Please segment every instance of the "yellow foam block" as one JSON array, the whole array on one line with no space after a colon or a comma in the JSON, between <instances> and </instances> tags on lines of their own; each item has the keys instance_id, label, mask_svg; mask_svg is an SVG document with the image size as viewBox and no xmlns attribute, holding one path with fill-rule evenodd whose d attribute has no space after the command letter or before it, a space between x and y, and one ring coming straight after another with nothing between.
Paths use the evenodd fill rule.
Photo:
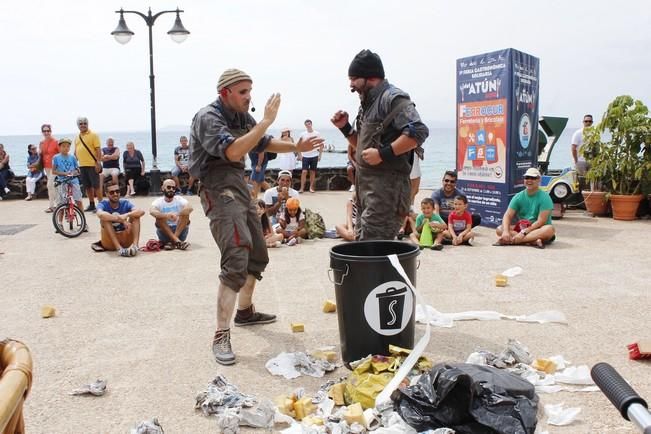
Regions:
<instances>
[{"instance_id":1,"label":"yellow foam block","mask_svg":"<svg viewBox=\"0 0 651 434\"><path fill-rule=\"evenodd\" d=\"M508 280L507 276L501 275L497 275L495 278L495 285L498 287L503 287L507 286Z\"/></svg>"},{"instance_id":2,"label":"yellow foam block","mask_svg":"<svg viewBox=\"0 0 651 434\"><path fill-rule=\"evenodd\" d=\"M40 313L42 318L48 318L52 317L56 315L56 310L53 306L46 305L41 308L41 309Z\"/></svg>"},{"instance_id":3,"label":"yellow foam block","mask_svg":"<svg viewBox=\"0 0 651 434\"><path fill-rule=\"evenodd\" d=\"M356 422L360 424L366 428L365 420L363 414L363 409L360 403L358 402L348 406L346 411L344 415L344 418L349 425L350 425Z\"/></svg>"},{"instance_id":4,"label":"yellow foam block","mask_svg":"<svg viewBox=\"0 0 651 434\"><path fill-rule=\"evenodd\" d=\"M331 313L336 312L336 303L330 300L326 300L324 303L322 311L325 313Z\"/></svg>"},{"instance_id":5,"label":"yellow foam block","mask_svg":"<svg viewBox=\"0 0 651 434\"><path fill-rule=\"evenodd\" d=\"M291 323L291 326L292 332L296 333L299 332L304 332L304 324L302 323Z\"/></svg>"},{"instance_id":6,"label":"yellow foam block","mask_svg":"<svg viewBox=\"0 0 651 434\"><path fill-rule=\"evenodd\" d=\"M553 374L556 370L556 365L552 360L546 359L535 359L531 366L535 369L539 371L542 371L548 374Z\"/></svg>"},{"instance_id":7,"label":"yellow foam block","mask_svg":"<svg viewBox=\"0 0 651 434\"><path fill-rule=\"evenodd\" d=\"M325 351L317 350L310 354L313 358L327 361L331 363L333 363L337 361L337 353L333 351Z\"/></svg>"},{"instance_id":8,"label":"yellow foam block","mask_svg":"<svg viewBox=\"0 0 651 434\"><path fill-rule=\"evenodd\" d=\"M304 397L293 403L293 407L295 415L295 419L301 421L307 416L315 412L317 407L311 402L311 398L307 397Z\"/></svg>"},{"instance_id":9,"label":"yellow foam block","mask_svg":"<svg viewBox=\"0 0 651 434\"><path fill-rule=\"evenodd\" d=\"M330 388L328 392L329 397L333 399L335 403L335 405L340 406L345 405L344 394L345 387L345 383L337 383Z\"/></svg>"},{"instance_id":10,"label":"yellow foam block","mask_svg":"<svg viewBox=\"0 0 651 434\"><path fill-rule=\"evenodd\" d=\"M302 424L308 426L316 425L318 426L322 426L324 425L324 421L321 417L313 416L307 416L302 419Z\"/></svg>"}]
</instances>

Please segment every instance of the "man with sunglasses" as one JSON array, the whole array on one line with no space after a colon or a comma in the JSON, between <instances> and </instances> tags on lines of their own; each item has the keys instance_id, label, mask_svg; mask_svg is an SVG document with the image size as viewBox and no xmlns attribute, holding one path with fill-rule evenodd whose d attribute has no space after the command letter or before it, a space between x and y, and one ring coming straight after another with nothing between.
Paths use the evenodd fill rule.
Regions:
<instances>
[{"instance_id":1,"label":"man with sunglasses","mask_svg":"<svg viewBox=\"0 0 651 434\"><path fill-rule=\"evenodd\" d=\"M92 245L92 249L96 251L101 251L105 250L116 251L120 257L132 257L136 255L139 249L140 225L140 218L144 215L144 211L135 207L130 201L120 198L120 190L119 185L110 182L106 190L108 199L104 199L98 203L96 216L100 219L101 229L101 241Z\"/></svg>"},{"instance_id":2,"label":"man with sunglasses","mask_svg":"<svg viewBox=\"0 0 651 434\"><path fill-rule=\"evenodd\" d=\"M248 112L251 105L252 78L242 70L228 68L220 77L217 85L218 99L197 112L193 119L190 140L190 174L201 181L200 198L204 211L210 222L210 229L221 253L221 269L217 303L217 328L211 345L217 364L232 365L236 360L231 346L230 326L236 304L237 310L234 321L236 326L247 326L275 322L276 316L255 311L252 298L256 281L261 279L269 259L256 204L252 201L245 179L245 157L250 152L303 152L321 147L324 139L313 137L294 144L264 134L275 120L281 101L279 94L272 94L266 103L262 119L258 124Z\"/></svg>"},{"instance_id":3,"label":"man with sunglasses","mask_svg":"<svg viewBox=\"0 0 651 434\"><path fill-rule=\"evenodd\" d=\"M495 230L499 240L493 245L531 245L538 248L544 248L546 244L553 242L555 238L555 230L552 224L551 216L554 205L548 193L540 189L541 174L537 168L530 168L525 172L524 179L525 189L516 194L511 200L502 221L502 225Z\"/></svg>"},{"instance_id":4,"label":"man with sunglasses","mask_svg":"<svg viewBox=\"0 0 651 434\"><path fill-rule=\"evenodd\" d=\"M447 223L450 213L454 211L454 199L458 196L466 196L466 194L460 189L456 187L457 179L457 172L450 170L446 171L442 180L442 186L440 189L433 191L431 197L434 202L434 212L440 215L443 220ZM481 216L477 214L472 214L472 228L481 224Z\"/></svg>"},{"instance_id":5,"label":"man with sunglasses","mask_svg":"<svg viewBox=\"0 0 651 434\"><path fill-rule=\"evenodd\" d=\"M592 127L593 123L593 118L591 114L586 114L583 118L583 127L575 131L572 136L571 145L571 152L572 156L577 172L580 176L584 176L589 167L583 155L581 155L580 151L583 145L583 134L584 128Z\"/></svg>"},{"instance_id":6,"label":"man with sunglasses","mask_svg":"<svg viewBox=\"0 0 651 434\"><path fill-rule=\"evenodd\" d=\"M186 240L188 235L190 222L190 215L193 209L190 203L184 198L175 194L178 188L174 179L166 179L162 185L163 196L154 200L150 208L150 214L156 221L156 227L157 237L165 250L172 250L174 249L185 250L191 245Z\"/></svg>"}]
</instances>

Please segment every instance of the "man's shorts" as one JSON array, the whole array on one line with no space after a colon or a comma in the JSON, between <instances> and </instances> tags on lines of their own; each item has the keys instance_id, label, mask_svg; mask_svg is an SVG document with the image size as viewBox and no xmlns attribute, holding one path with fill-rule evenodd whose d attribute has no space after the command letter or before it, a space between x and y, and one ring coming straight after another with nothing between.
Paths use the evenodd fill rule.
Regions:
<instances>
[{"instance_id":1,"label":"man's shorts","mask_svg":"<svg viewBox=\"0 0 651 434\"><path fill-rule=\"evenodd\" d=\"M302 170L314 170L314 172L317 168L318 161L319 157L315 156L316 157L303 157L302 160Z\"/></svg>"},{"instance_id":2,"label":"man's shorts","mask_svg":"<svg viewBox=\"0 0 651 434\"><path fill-rule=\"evenodd\" d=\"M158 226L156 226L156 230L157 236L160 242L165 243L172 242ZM178 237L181 241L185 241L187 238L189 231L189 225L184 228L184 229L178 236ZM169 226L172 231L172 232L176 232L176 227L175 225L171 225Z\"/></svg>"},{"instance_id":3,"label":"man's shorts","mask_svg":"<svg viewBox=\"0 0 651 434\"><path fill-rule=\"evenodd\" d=\"M134 241L133 233L130 229L126 229L121 231L116 231L116 236L121 246L115 246L113 243L106 230L102 226L101 233L101 243L102 247L106 250L113 251L118 250L118 247L126 248L131 246Z\"/></svg>"},{"instance_id":4,"label":"man's shorts","mask_svg":"<svg viewBox=\"0 0 651 434\"><path fill-rule=\"evenodd\" d=\"M266 153L264 159L261 165L261 170L256 172L256 167L258 163L258 153L253 153L249 155L251 163L251 172L250 179L258 183L261 183L265 181L265 173L268 161L267 162Z\"/></svg>"},{"instance_id":5,"label":"man's shorts","mask_svg":"<svg viewBox=\"0 0 651 434\"><path fill-rule=\"evenodd\" d=\"M178 177L181 173L183 173L181 169L179 167L175 165L172 169L171 171L171 175L174 177Z\"/></svg>"},{"instance_id":6,"label":"man's shorts","mask_svg":"<svg viewBox=\"0 0 651 434\"><path fill-rule=\"evenodd\" d=\"M96 171L95 166L85 166L80 168L80 179L85 188L99 188L99 175Z\"/></svg>"},{"instance_id":7,"label":"man's shorts","mask_svg":"<svg viewBox=\"0 0 651 434\"><path fill-rule=\"evenodd\" d=\"M111 176L118 176L119 174L120 173L118 168L104 168L102 172L102 177L105 178Z\"/></svg>"},{"instance_id":8,"label":"man's shorts","mask_svg":"<svg viewBox=\"0 0 651 434\"><path fill-rule=\"evenodd\" d=\"M66 202L66 197L67 193L68 183L62 183L56 186L57 196L57 206ZM77 183L72 183L72 194L74 202L78 202L82 200L82 195L80 185Z\"/></svg>"}]
</instances>

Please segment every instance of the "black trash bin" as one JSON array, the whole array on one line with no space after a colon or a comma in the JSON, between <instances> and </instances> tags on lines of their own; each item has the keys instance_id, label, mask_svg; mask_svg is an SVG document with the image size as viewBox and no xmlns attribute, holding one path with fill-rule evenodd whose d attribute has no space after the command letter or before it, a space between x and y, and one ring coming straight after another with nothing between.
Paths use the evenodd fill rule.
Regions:
<instances>
[{"instance_id":1,"label":"black trash bin","mask_svg":"<svg viewBox=\"0 0 651 434\"><path fill-rule=\"evenodd\" d=\"M417 256L420 252L418 246L396 241L363 241L339 244L330 250L331 279L335 285L335 290L342 358L345 364L362 358L370 354L388 354L388 348L390 344L411 349L414 345L416 300L414 294L391 264L387 256L395 253L412 284L416 285Z\"/></svg>"}]
</instances>

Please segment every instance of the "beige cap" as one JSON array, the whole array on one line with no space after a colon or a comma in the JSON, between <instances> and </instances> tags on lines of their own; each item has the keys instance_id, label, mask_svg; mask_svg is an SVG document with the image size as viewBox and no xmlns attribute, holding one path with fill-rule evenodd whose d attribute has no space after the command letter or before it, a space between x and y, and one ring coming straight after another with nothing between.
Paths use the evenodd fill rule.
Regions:
<instances>
[{"instance_id":1,"label":"beige cap","mask_svg":"<svg viewBox=\"0 0 651 434\"><path fill-rule=\"evenodd\" d=\"M524 175L526 177L533 177L540 178L541 176L541 175L540 171L536 168L528 168Z\"/></svg>"},{"instance_id":2,"label":"beige cap","mask_svg":"<svg viewBox=\"0 0 651 434\"><path fill-rule=\"evenodd\" d=\"M253 82L250 76L244 72L238 69L228 69L223 72L218 81L217 90L218 92L227 87L238 82L243 81L248 81Z\"/></svg>"}]
</instances>

